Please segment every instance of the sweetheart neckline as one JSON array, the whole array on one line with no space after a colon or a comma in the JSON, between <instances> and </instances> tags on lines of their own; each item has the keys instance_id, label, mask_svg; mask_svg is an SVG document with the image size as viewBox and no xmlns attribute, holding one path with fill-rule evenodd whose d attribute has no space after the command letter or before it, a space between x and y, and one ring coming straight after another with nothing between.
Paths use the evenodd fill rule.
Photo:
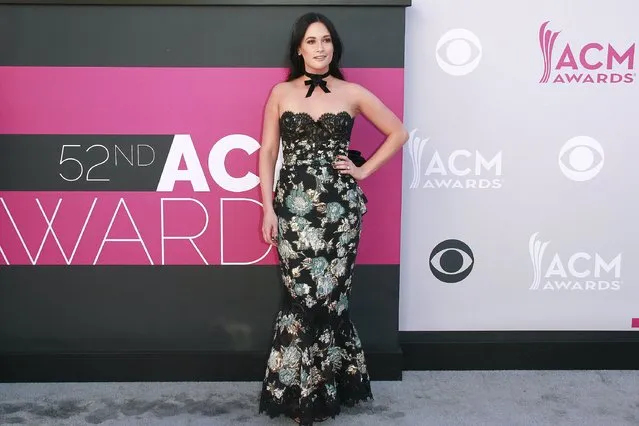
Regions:
<instances>
[{"instance_id":1,"label":"sweetheart neckline","mask_svg":"<svg viewBox=\"0 0 639 426\"><path fill-rule=\"evenodd\" d=\"M349 117L352 122L356 119L349 112L345 110L341 110L337 112L326 112L322 114L316 119L308 112L300 111L298 112L290 110L284 110L279 118L281 120L286 114L299 115L304 115L311 119L312 121L316 123L322 120L322 118L328 115L338 116L344 114L345 114Z\"/></svg>"}]
</instances>

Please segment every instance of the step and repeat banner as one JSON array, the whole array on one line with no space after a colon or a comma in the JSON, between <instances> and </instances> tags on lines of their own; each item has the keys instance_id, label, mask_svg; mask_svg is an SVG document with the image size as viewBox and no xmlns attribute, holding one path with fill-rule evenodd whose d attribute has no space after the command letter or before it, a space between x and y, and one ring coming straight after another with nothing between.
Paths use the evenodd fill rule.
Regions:
<instances>
[{"instance_id":1,"label":"step and repeat banner","mask_svg":"<svg viewBox=\"0 0 639 426\"><path fill-rule=\"evenodd\" d=\"M630 330L639 326L639 252L637 222L639 168L635 165L639 155L637 110L639 53L636 19L639 14L639 4L631 0L614 0L602 5L576 0L515 2L504 0L486 0L478 2L414 0L406 15L405 122L411 136L404 149L400 311L400 331L513 330Z\"/></svg>"},{"instance_id":2,"label":"step and repeat banner","mask_svg":"<svg viewBox=\"0 0 639 426\"><path fill-rule=\"evenodd\" d=\"M0 351L129 351L198 350L266 353L272 337L272 324L282 295L275 250L262 241L258 162L264 105L273 85L285 79L288 42L293 23L300 15L315 9L334 21L345 47L342 64L347 79L367 87L399 116L403 117L404 6L386 7L291 6L220 5L193 6L175 1L175 5L133 6L115 5L0 5L0 268ZM371 351L397 353L402 158L398 155L382 170L361 185L369 201L354 282L352 313L362 339ZM351 146L369 157L385 136L361 116L355 120Z\"/></svg>"},{"instance_id":3,"label":"step and repeat banner","mask_svg":"<svg viewBox=\"0 0 639 426\"><path fill-rule=\"evenodd\" d=\"M286 78L286 69L87 67L16 67L0 67L4 105L0 106L0 188L0 258L4 265L244 265L277 263L276 251L261 240L261 208L257 164L263 105L273 85ZM390 219L397 223L400 204L398 190L386 195L387 185L368 186L374 209L367 218L368 240L382 239L388 243L378 248L364 243L359 259L362 264L397 262L399 251L399 227L383 225ZM402 69L345 69L351 80L369 86L379 86L378 80L389 82L374 91L401 115ZM359 120L353 139L365 143L379 138L374 127ZM379 173L400 182L399 161Z\"/></svg>"}]
</instances>

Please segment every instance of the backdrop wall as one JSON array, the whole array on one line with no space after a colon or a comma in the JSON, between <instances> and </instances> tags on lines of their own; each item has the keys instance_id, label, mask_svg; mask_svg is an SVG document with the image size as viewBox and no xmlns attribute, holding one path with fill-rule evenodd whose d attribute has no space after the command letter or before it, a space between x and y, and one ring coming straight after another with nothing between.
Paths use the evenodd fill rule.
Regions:
<instances>
[{"instance_id":1,"label":"backdrop wall","mask_svg":"<svg viewBox=\"0 0 639 426\"><path fill-rule=\"evenodd\" d=\"M404 150L400 322L401 331L629 331L639 326L639 278L636 215L639 193L633 186L639 175L634 159L638 158L636 104L639 94L636 20L639 5L630 0L612 0L603 8L596 3L572 0L523 2L488 0L479 2L415 0L407 11L405 124L412 135ZM502 342L517 337L501 335Z\"/></svg>"},{"instance_id":2,"label":"backdrop wall","mask_svg":"<svg viewBox=\"0 0 639 426\"><path fill-rule=\"evenodd\" d=\"M295 18L310 10L320 11L334 20L345 46L343 65L346 78L370 88L399 116L403 117L404 1L359 2L357 7L336 6L339 2L299 2L290 6L252 2L203 1L137 5L90 1L85 4L0 4L0 339L1 377L7 380L126 379L259 379L263 372L281 292L275 252L260 240L261 214L257 168L263 109L271 86L286 78L285 59L289 34ZM353 292L352 314L370 358L370 371L377 378L397 378L401 372L398 326L401 172L400 154L378 174L361 185L369 200ZM384 138L364 117L356 120L351 145L368 157Z\"/></svg>"}]
</instances>

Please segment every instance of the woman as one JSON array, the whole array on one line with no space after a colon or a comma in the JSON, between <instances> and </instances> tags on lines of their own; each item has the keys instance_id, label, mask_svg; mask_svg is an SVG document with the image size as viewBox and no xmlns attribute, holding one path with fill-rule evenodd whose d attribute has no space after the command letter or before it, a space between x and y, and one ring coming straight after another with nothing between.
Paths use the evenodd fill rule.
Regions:
<instances>
[{"instance_id":1,"label":"woman","mask_svg":"<svg viewBox=\"0 0 639 426\"><path fill-rule=\"evenodd\" d=\"M374 95L359 85L345 81L339 66L343 46L333 24L323 15L311 13L299 18L293 28L290 46L291 69L287 81L273 86L265 108L259 167L263 207L263 238L267 243L277 246L285 293L282 310L278 312L260 400L260 411L274 417L283 413L304 426L335 416L340 412L340 404L353 404L372 397L369 377L360 339L349 317L349 301L353 272L366 200L357 182L371 175L402 147L409 136L399 119ZM370 159L358 168L346 155L354 119L361 112L388 137ZM273 195L274 168L282 138L283 166Z\"/></svg>"}]
</instances>

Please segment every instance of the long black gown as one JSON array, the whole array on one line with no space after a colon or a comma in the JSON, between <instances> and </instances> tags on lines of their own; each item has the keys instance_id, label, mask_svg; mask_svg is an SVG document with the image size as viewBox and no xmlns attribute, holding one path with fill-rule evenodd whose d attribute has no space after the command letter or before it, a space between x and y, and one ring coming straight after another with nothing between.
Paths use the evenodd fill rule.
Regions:
<instances>
[{"instance_id":1,"label":"long black gown","mask_svg":"<svg viewBox=\"0 0 639 426\"><path fill-rule=\"evenodd\" d=\"M361 230L362 217L366 212L366 199L356 180L350 175L340 173L331 166L338 154L346 155L354 120L348 112L326 113L316 120L307 113L286 111L280 118L280 133L283 145L283 164L275 191L274 207L278 220L278 253L285 292L283 307L277 314L271 348L260 398L259 412L265 412L272 417L283 414L300 420L300 424L312 425L314 420L339 415L341 404L350 405L373 397L364 354L359 336L349 316L349 302L353 272Z\"/></svg>"}]
</instances>

